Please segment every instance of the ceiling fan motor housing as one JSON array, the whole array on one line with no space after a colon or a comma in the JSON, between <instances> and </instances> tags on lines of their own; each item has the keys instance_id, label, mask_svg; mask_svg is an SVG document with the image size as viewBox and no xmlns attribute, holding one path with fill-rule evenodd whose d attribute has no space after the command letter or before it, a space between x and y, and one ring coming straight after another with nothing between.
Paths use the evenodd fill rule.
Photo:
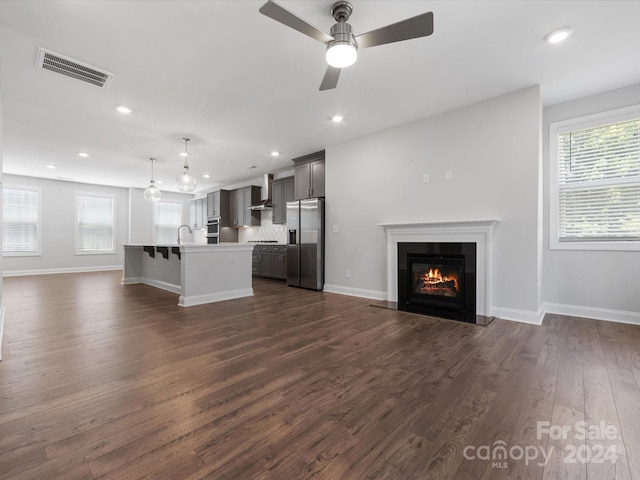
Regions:
<instances>
[{"instance_id":1,"label":"ceiling fan motor housing","mask_svg":"<svg viewBox=\"0 0 640 480\"><path fill-rule=\"evenodd\" d=\"M345 22L340 22L335 24L331 27L330 34L334 37L334 41L328 43L327 46L329 48L334 45L339 44L348 44L352 46L357 49L357 43L353 34L351 25Z\"/></svg>"},{"instance_id":2,"label":"ceiling fan motor housing","mask_svg":"<svg viewBox=\"0 0 640 480\"><path fill-rule=\"evenodd\" d=\"M352 13L353 9L352 5L346 1L338 1L332 6L331 13L332 17L338 22L347 22L349 18Z\"/></svg>"}]
</instances>

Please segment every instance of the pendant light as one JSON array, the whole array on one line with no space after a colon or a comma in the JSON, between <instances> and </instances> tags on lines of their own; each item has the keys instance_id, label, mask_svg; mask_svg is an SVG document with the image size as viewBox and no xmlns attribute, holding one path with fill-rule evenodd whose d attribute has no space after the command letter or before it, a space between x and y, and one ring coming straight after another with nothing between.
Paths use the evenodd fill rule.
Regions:
<instances>
[{"instance_id":1,"label":"pendant light","mask_svg":"<svg viewBox=\"0 0 640 480\"><path fill-rule=\"evenodd\" d=\"M150 158L151 164L151 181L149 186L144 191L144 198L146 201L157 202L161 199L162 193L159 188L156 187L154 179L153 170L153 166L156 158Z\"/></svg>"},{"instance_id":2,"label":"pendant light","mask_svg":"<svg viewBox=\"0 0 640 480\"><path fill-rule=\"evenodd\" d=\"M182 173L177 176L177 189L181 192L193 192L196 187L196 180L189 172L188 160L187 143L191 139L187 138L182 138L185 143L185 150L183 154L182 154L185 158L184 169Z\"/></svg>"}]
</instances>

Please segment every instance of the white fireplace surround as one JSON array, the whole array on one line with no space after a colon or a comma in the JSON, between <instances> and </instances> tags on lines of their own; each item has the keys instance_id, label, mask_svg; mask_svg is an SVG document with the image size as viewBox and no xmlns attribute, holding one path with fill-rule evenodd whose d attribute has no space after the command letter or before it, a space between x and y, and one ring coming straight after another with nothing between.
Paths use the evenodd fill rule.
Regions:
<instances>
[{"instance_id":1,"label":"white fireplace surround","mask_svg":"<svg viewBox=\"0 0 640 480\"><path fill-rule=\"evenodd\" d=\"M491 275L493 231L499 219L484 219L482 220L472 220L418 223L389 223L379 224L386 229L387 257L387 301L397 302L398 274L398 243L405 242L467 242L476 244L476 315L492 316L492 286Z\"/></svg>"}]
</instances>

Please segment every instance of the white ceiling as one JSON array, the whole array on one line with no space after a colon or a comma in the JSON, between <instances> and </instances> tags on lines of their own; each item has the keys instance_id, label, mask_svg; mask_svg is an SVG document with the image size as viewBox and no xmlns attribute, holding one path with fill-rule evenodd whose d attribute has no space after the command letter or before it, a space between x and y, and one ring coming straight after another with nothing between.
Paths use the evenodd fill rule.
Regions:
<instances>
[{"instance_id":1,"label":"white ceiling","mask_svg":"<svg viewBox=\"0 0 640 480\"><path fill-rule=\"evenodd\" d=\"M129 187L147 187L150 177L150 157L156 157L156 179L163 180L162 190L175 190L175 178L182 166L183 137L189 137L189 164L198 181L198 191L235 183L291 167L292 159L354 138L540 83L543 101L547 105L640 82L640 1L453 1L378 1L352 0L354 11L350 21L356 35L427 11L434 11L434 34L429 37L361 50L357 64L343 71L337 89L321 92L318 88L325 70L324 45L257 12L263 1L11 1L0 2L0 86L4 127L3 150L5 173ZM107 90L35 67L39 46L116 74ZM329 13L333 0L282 1L278 3L327 33L334 22ZM569 25L575 32L563 45L546 45L542 39L550 30ZM118 114L113 108L122 103L135 110L129 117ZM330 117L337 112L346 118L342 125L332 124ZM283 153L278 160L268 155L273 149ZM91 153L88 159L77 157L79 150ZM54 171L44 167L47 163L58 165ZM206 171L212 174L210 181L201 177Z\"/></svg>"}]
</instances>

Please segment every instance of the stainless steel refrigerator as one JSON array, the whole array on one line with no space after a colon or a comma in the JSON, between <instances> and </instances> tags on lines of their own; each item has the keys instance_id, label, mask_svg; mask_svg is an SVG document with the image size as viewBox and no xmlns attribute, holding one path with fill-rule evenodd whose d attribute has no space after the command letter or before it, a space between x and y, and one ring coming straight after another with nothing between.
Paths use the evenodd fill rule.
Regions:
<instances>
[{"instance_id":1,"label":"stainless steel refrigerator","mask_svg":"<svg viewBox=\"0 0 640 480\"><path fill-rule=\"evenodd\" d=\"M324 283L324 198L315 198L297 201L287 202L286 215L288 235L287 250L287 285L322 291Z\"/></svg>"}]
</instances>

